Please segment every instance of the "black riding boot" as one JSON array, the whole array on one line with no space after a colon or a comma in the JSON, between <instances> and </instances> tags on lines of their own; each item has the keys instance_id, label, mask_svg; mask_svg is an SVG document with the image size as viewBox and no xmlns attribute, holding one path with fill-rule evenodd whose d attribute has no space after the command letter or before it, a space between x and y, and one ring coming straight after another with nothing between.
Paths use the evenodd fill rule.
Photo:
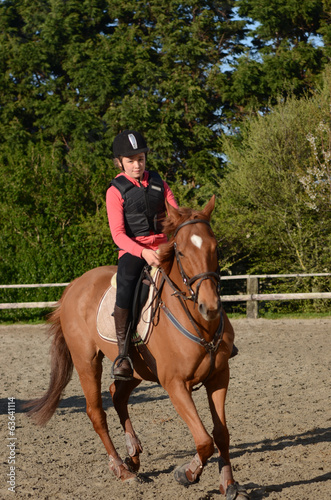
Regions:
<instances>
[{"instance_id":1,"label":"black riding boot","mask_svg":"<svg viewBox=\"0 0 331 500\"><path fill-rule=\"evenodd\" d=\"M123 309L115 305L114 312L114 316L116 332L118 343L119 356L115 359L112 372L113 377L117 380L131 380L133 375L132 364L125 347L128 324L129 313L129 309Z\"/></svg>"}]
</instances>

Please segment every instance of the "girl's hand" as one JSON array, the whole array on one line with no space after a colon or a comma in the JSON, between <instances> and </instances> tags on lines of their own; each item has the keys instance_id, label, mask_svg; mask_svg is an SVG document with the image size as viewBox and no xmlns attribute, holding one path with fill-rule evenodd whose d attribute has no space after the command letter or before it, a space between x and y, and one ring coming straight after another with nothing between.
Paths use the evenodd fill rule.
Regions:
<instances>
[{"instance_id":1,"label":"girl's hand","mask_svg":"<svg viewBox=\"0 0 331 500\"><path fill-rule=\"evenodd\" d=\"M144 248L141 255L144 260L151 266L158 267L160 263L158 255L156 251L149 249Z\"/></svg>"}]
</instances>

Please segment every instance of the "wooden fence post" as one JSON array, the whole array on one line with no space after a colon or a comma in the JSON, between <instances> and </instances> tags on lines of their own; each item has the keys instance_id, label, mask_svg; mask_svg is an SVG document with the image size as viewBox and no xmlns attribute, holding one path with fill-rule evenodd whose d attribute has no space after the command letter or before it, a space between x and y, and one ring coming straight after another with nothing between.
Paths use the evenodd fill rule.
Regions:
<instances>
[{"instance_id":1,"label":"wooden fence post","mask_svg":"<svg viewBox=\"0 0 331 500\"><path fill-rule=\"evenodd\" d=\"M246 316L247 318L256 319L258 318L258 301L256 300L250 300L246 302ZM258 278L254 277L248 277L247 280L247 294L250 295L254 294L258 294L259 282Z\"/></svg>"}]
</instances>

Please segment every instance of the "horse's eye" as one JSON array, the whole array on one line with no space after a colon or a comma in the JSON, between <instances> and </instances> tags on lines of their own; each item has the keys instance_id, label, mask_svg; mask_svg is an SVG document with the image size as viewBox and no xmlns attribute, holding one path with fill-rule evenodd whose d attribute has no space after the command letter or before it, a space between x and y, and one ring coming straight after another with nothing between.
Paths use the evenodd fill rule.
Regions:
<instances>
[{"instance_id":1,"label":"horse's eye","mask_svg":"<svg viewBox=\"0 0 331 500\"><path fill-rule=\"evenodd\" d=\"M181 257L184 257L184 254L180 251L178 251L178 255Z\"/></svg>"}]
</instances>

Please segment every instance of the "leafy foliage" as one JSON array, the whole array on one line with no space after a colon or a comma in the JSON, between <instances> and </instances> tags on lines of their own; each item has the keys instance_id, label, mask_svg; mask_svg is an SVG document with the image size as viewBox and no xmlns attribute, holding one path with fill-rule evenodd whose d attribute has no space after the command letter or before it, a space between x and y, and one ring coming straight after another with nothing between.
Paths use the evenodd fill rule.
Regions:
<instances>
[{"instance_id":1,"label":"leafy foliage","mask_svg":"<svg viewBox=\"0 0 331 500\"><path fill-rule=\"evenodd\" d=\"M300 96L305 92L312 92L319 83L319 76L330 60L330 8L327 1L319 0L308 0L303 2L296 0L273 0L269 1L253 0L238 0L238 14L251 21L249 34L252 39L245 53L232 62L232 67L227 73L227 88L224 105L225 109L235 123L250 112L258 110L263 112L267 111L270 105L276 103L278 95L288 96L293 95Z\"/></svg>"},{"instance_id":2,"label":"leafy foliage","mask_svg":"<svg viewBox=\"0 0 331 500\"><path fill-rule=\"evenodd\" d=\"M311 186L328 164L325 141L329 139L329 116L320 102L313 99L330 59L330 0L281 1L231 0L224 2L212 0L129 1L115 0L3 0L0 4L0 274L2 283L67 282L94 266L116 263L117 253L110 237L105 208L105 193L110 181L117 173L111 160L111 144L116 134L126 128L135 128L145 135L149 145L148 168L158 170L171 186L179 203L200 208L214 192L222 197L213 219L221 237L225 268L236 268L236 261L246 269L318 269L329 266L319 236L328 239L329 227L325 215L324 192L312 193ZM293 95L297 98L292 107L281 100ZM310 205L316 193L319 211ZM318 129L320 123L325 123L326 129ZM223 142L223 135L228 135L230 140ZM231 232L225 226L231 221ZM305 139L308 133L314 142Z\"/></svg>"},{"instance_id":3,"label":"leafy foliage","mask_svg":"<svg viewBox=\"0 0 331 500\"><path fill-rule=\"evenodd\" d=\"M224 140L224 147L229 160L229 168L221 184L223 194L221 211L218 221L218 229L223 235L224 268L233 265L235 260L249 262L249 273L330 272L331 262L329 249L331 242L330 200L330 148L329 143L314 143L315 148L311 148L311 140L321 128L320 123L324 123L322 133L328 137L330 128L330 74L325 81L323 92L315 94L314 98L303 98L299 100L294 97L278 103L267 116L252 117L241 131L241 139L239 143L229 137ZM312 190L319 192L318 205L311 202ZM310 165L317 165L324 174L317 177ZM303 173L311 177L309 183Z\"/></svg>"}]
</instances>

